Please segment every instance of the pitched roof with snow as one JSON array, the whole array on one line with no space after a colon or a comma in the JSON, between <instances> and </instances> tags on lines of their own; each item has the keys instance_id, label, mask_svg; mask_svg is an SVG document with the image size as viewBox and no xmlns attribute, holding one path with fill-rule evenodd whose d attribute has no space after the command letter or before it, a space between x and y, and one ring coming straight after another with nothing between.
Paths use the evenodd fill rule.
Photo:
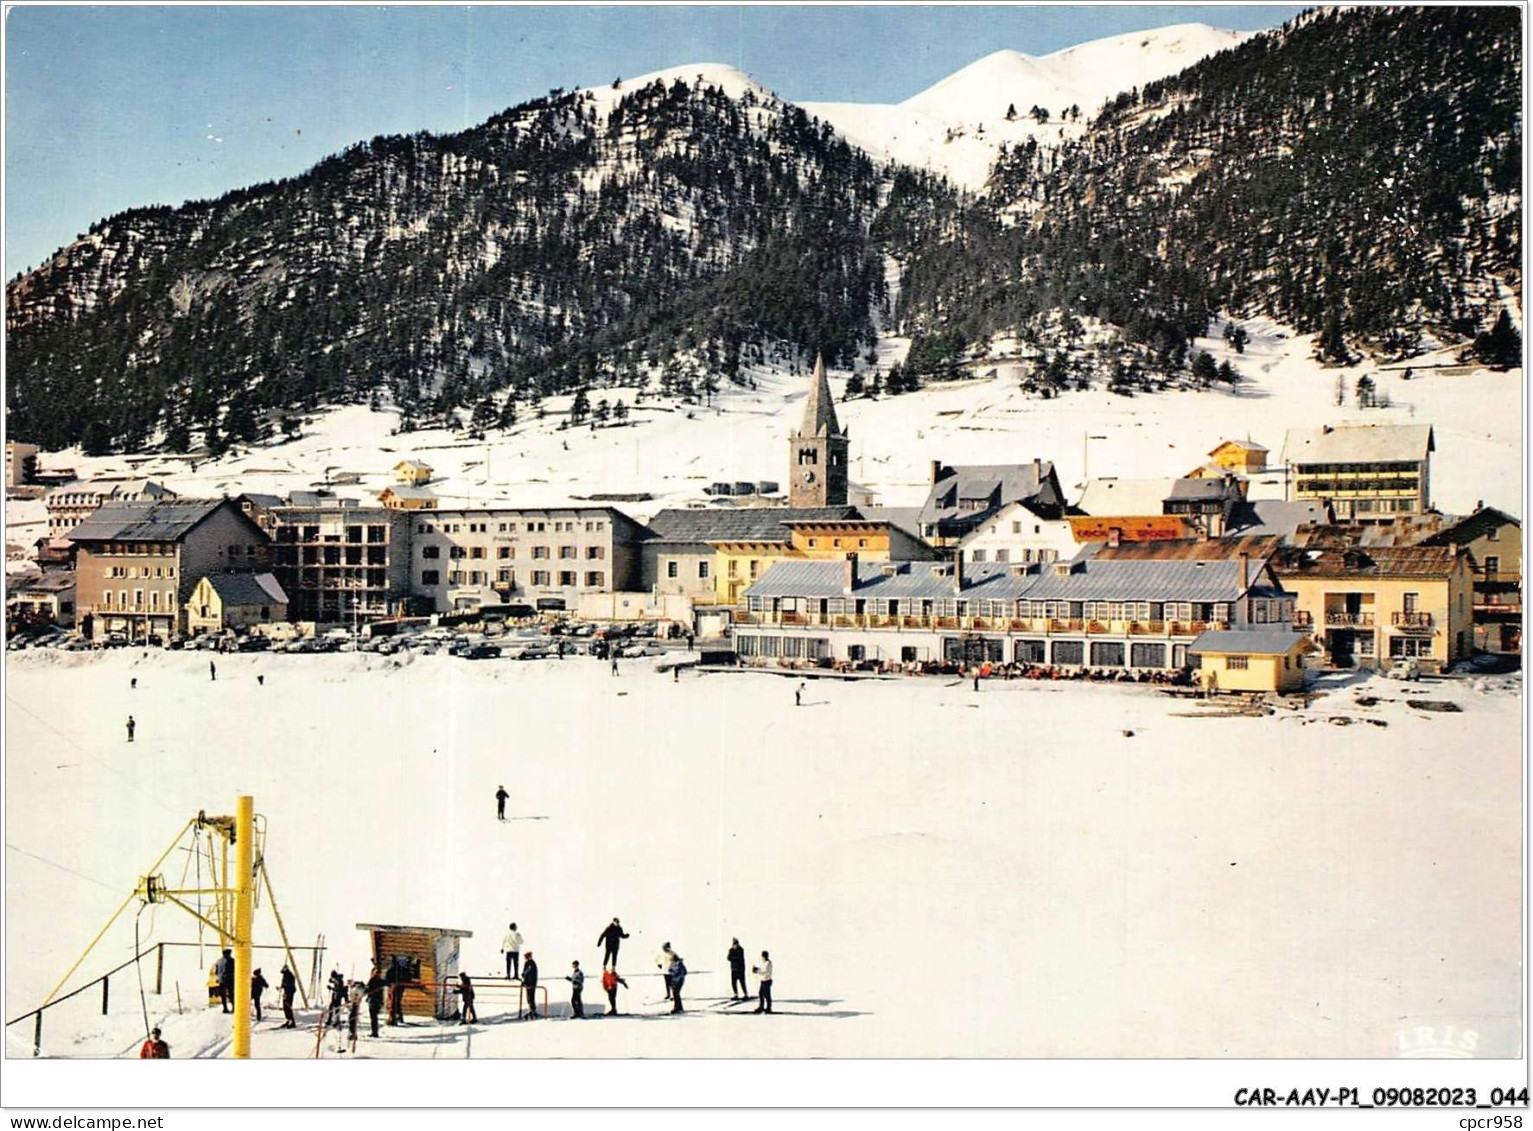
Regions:
<instances>
[{"instance_id":1,"label":"pitched roof with snow","mask_svg":"<svg viewBox=\"0 0 1533 1131\"><path fill-rule=\"evenodd\" d=\"M918 518L923 526L958 520L978 520L988 512L1014 502L1038 500L1053 475L1054 469L1051 461L1037 461L1023 464L940 466ZM1040 500L1042 504L1052 505L1053 500Z\"/></svg>"},{"instance_id":2,"label":"pitched roof with snow","mask_svg":"<svg viewBox=\"0 0 1533 1131\"><path fill-rule=\"evenodd\" d=\"M286 604L289 599L272 573L229 572L209 574L204 577L217 594L225 607L236 606Z\"/></svg>"},{"instance_id":3,"label":"pitched roof with snow","mask_svg":"<svg viewBox=\"0 0 1533 1131\"><path fill-rule=\"evenodd\" d=\"M1208 453L1211 456L1231 447L1254 453L1266 453L1269 449L1250 440L1226 440Z\"/></svg>"},{"instance_id":4,"label":"pitched roof with snow","mask_svg":"<svg viewBox=\"0 0 1533 1131\"><path fill-rule=\"evenodd\" d=\"M131 501L109 502L96 509L85 522L65 536L73 542L91 542L127 540L145 542L177 542L221 507L231 504L225 499L209 500L181 499L173 501Z\"/></svg>"},{"instance_id":5,"label":"pitched roof with snow","mask_svg":"<svg viewBox=\"0 0 1533 1131\"><path fill-rule=\"evenodd\" d=\"M836 416L833 400L826 376L822 358L817 356L801 425L797 435L811 436L823 434L840 435L842 431Z\"/></svg>"},{"instance_id":6,"label":"pitched roof with snow","mask_svg":"<svg viewBox=\"0 0 1533 1131\"><path fill-rule=\"evenodd\" d=\"M1254 536L1274 536L1291 541L1300 526L1327 522L1329 507L1321 500L1316 499L1293 501L1266 499L1237 502L1231 511L1226 528L1229 535Z\"/></svg>"},{"instance_id":7,"label":"pitched roof with snow","mask_svg":"<svg viewBox=\"0 0 1533 1131\"><path fill-rule=\"evenodd\" d=\"M1189 652L1258 655L1286 655L1297 648L1309 646L1305 635L1286 627L1269 627L1228 630L1209 630L1199 635L1189 647Z\"/></svg>"},{"instance_id":8,"label":"pitched roof with snow","mask_svg":"<svg viewBox=\"0 0 1533 1131\"><path fill-rule=\"evenodd\" d=\"M855 596L879 599L941 599L961 596L965 599L1016 600L1038 580L1037 566L1027 567L993 563L965 565L962 593L954 594L952 566L934 563L858 563ZM845 595L846 563L842 561L790 560L772 564L746 592L747 597L832 597Z\"/></svg>"},{"instance_id":9,"label":"pitched roof with snow","mask_svg":"<svg viewBox=\"0 0 1533 1131\"><path fill-rule=\"evenodd\" d=\"M1413 545L1409 546L1378 546L1363 548L1290 548L1273 561L1273 566L1280 577L1296 577L1366 578L1383 577L1446 579L1451 576L1463 551L1450 546Z\"/></svg>"},{"instance_id":10,"label":"pitched roof with snow","mask_svg":"<svg viewBox=\"0 0 1533 1131\"><path fill-rule=\"evenodd\" d=\"M666 509L655 514L648 524L649 535L646 540L676 543L703 543L713 541L790 542L790 534L785 522L802 521L841 521L862 519L862 513L854 506L816 508L752 507L705 509Z\"/></svg>"},{"instance_id":11,"label":"pitched roof with snow","mask_svg":"<svg viewBox=\"0 0 1533 1131\"><path fill-rule=\"evenodd\" d=\"M1306 429L1290 429L1286 435L1282 455L1283 462L1290 464L1396 462L1417 462L1425 460L1428 453L1436 449L1431 425L1404 425L1368 424L1331 426Z\"/></svg>"},{"instance_id":12,"label":"pitched roof with snow","mask_svg":"<svg viewBox=\"0 0 1533 1131\"><path fill-rule=\"evenodd\" d=\"M1086 515L1103 516L1158 515L1162 513L1162 505L1179 481L1174 478L1123 479L1112 477L1090 479L1075 506Z\"/></svg>"}]
</instances>

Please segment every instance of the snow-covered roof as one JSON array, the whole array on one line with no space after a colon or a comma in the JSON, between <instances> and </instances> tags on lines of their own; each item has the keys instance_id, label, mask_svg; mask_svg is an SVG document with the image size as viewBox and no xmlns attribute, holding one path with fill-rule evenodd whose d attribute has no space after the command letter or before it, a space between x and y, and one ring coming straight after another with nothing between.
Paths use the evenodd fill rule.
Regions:
<instances>
[{"instance_id":1,"label":"snow-covered roof","mask_svg":"<svg viewBox=\"0 0 1533 1131\"><path fill-rule=\"evenodd\" d=\"M206 575L205 579L218 595L224 606L264 606L274 604L286 604L288 599L273 573L227 572Z\"/></svg>"},{"instance_id":2,"label":"snow-covered roof","mask_svg":"<svg viewBox=\"0 0 1533 1131\"><path fill-rule=\"evenodd\" d=\"M1254 453L1265 453L1269 451L1266 447L1249 440L1225 440L1208 453L1211 457L1231 447Z\"/></svg>"},{"instance_id":3,"label":"snow-covered roof","mask_svg":"<svg viewBox=\"0 0 1533 1131\"><path fill-rule=\"evenodd\" d=\"M1162 478L1132 479L1106 477L1089 480L1075 507L1086 514L1095 516L1158 515L1162 513L1162 504L1170 495L1178 480L1172 477Z\"/></svg>"},{"instance_id":4,"label":"snow-covered roof","mask_svg":"<svg viewBox=\"0 0 1533 1131\"><path fill-rule=\"evenodd\" d=\"M1051 461L1035 461L1021 464L938 466L926 500L921 509L919 520L924 526L955 520L978 519L990 510L1015 502L1038 499L1053 475L1054 469ZM973 501L983 501L986 505L975 510ZM966 499L972 505L964 506Z\"/></svg>"},{"instance_id":5,"label":"snow-covered roof","mask_svg":"<svg viewBox=\"0 0 1533 1131\"><path fill-rule=\"evenodd\" d=\"M1198 636L1189 647L1189 652L1260 655L1285 655L1299 648L1308 647L1306 636L1286 627L1277 627L1206 631Z\"/></svg>"},{"instance_id":6,"label":"snow-covered roof","mask_svg":"<svg viewBox=\"0 0 1533 1131\"><path fill-rule=\"evenodd\" d=\"M1435 447L1432 427L1428 425L1365 424L1329 426L1318 428L1290 429L1286 435L1282 456L1284 462L1290 464L1396 462L1422 462Z\"/></svg>"},{"instance_id":7,"label":"snow-covered roof","mask_svg":"<svg viewBox=\"0 0 1533 1131\"><path fill-rule=\"evenodd\" d=\"M1321 500L1304 500L1292 501L1267 499L1237 502L1231 512L1226 529L1230 535L1253 536L1275 535L1285 540L1291 540L1300 525L1320 524L1328 521L1328 506Z\"/></svg>"}]
</instances>

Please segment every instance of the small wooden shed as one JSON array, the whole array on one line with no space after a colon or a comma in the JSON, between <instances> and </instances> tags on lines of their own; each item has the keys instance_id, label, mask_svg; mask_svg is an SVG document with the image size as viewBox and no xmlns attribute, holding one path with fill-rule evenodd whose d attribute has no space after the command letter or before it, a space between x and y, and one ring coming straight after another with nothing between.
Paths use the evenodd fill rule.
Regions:
<instances>
[{"instance_id":1,"label":"small wooden shed","mask_svg":"<svg viewBox=\"0 0 1533 1131\"><path fill-rule=\"evenodd\" d=\"M460 939L473 936L471 931L437 927L373 924L363 923L356 928L370 932L373 961L385 978L396 958L408 961L411 975L405 983L402 1005L404 1014L450 1019L459 1009L457 997L448 983L455 982L459 972Z\"/></svg>"},{"instance_id":2,"label":"small wooden shed","mask_svg":"<svg viewBox=\"0 0 1533 1131\"><path fill-rule=\"evenodd\" d=\"M1276 692L1284 693L1302 690L1304 685L1303 655L1311 649L1309 638L1286 624L1205 631L1189 646L1189 654L1197 660L1196 682L1206 691Z\"/></svg>"}]
</instances>

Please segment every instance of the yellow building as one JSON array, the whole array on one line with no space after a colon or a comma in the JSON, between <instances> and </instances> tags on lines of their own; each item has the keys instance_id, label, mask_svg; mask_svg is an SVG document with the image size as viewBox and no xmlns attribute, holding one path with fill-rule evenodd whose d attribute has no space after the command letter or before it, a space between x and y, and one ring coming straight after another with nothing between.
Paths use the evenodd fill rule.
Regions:
<instances>
[{"instance_id":1,"label":"yellow building","mask_svg":"<svg viewBox=\"0 0 1533 1131\"><path fill-rule=\"evenodd\" d=\"M1249 440L1227 440L1219 445L1209 453L1210 459L1214 465L1240 475L1249 475L1266 471L1268 449Z\"/></svg>"},{"instance_id":2,"label":"yellow building","mask_svg":"<svg viewBox=\"0 0 1533 1131\"><path fill-rule=\"evenodd\" d=\"M1310 631L1334 667L1379 667L1404 656L1419 659L1427 670L1441 670L1454 661L1469 655L1473 647L1472 614L1473 578L1469 553L1462 547L1417 545L1338 548L1290 548L1274 560L1274 569L1284 589L1296 595L1296 624Z\"/></svg>"},{"instance_id":3,"label":"yellow building","mask_svg":"<svg viewBox=\"0 0 1533 1131\"><path fill-rule=\"evenodd\" d=\"M1302 690L1304 683L1302 656L1313 647L1307 636L1285 625L1280 627L1256 627L1203 633L1189 646L1189 654L1197 658L1196 678L1204 691L1269 692L1283 693Z\"/></svg>"},{"instance_id":4,"label":"yellow building","mask_svg":"<svg viewBox=\"0 0 1533 1131\"><path fill-rule=\"evenodd\" d=\"M788 540L721 540L708 542L714 549L715 598L719 604L741 604L744 592L772 565L784 560L840 560L853 553L862 561L933 561L940 555L920 539L887 521L846 519L842 520L787 520L780 525L788 531Z\"/></svg>"},{"instance_id":5,"label":"yellow building","mask_svg":"<svg viewBox=\"0 0 1533 1131\"><path fill-rule=\"evenodd\" d=\"M380 503L384 508L398 510L434 510L438 508L439 501L437 496L430 492L421 488L401 485L387 487L378 496Z\"/></svg>"},{"instance_id":6,"label":"yellow building","mask_svg":"<svg viewBox=\"0 0 1533 1131\"><path fill-rule=\"evenodd\" d=\"M1475 648L1495 653L1514 654L1521 652L1521 524L1517 519L1495 508L1478 505L1475 511L1423 541L1431 545L1459 545L1468 548L1474 567L1473 592Z\"/></svg>"},{"instance_id":7,"label":"yellow building","mask_svg":"<svg viewBox=\"0 0 1533 1131\"><path fill-rule=\"evenodd\" d=\"M434 473L430 466L416 460L402 460L394 466L392 470L396 483L414 487L422 486L430 481Z\"/></svg>"}]
</instances>

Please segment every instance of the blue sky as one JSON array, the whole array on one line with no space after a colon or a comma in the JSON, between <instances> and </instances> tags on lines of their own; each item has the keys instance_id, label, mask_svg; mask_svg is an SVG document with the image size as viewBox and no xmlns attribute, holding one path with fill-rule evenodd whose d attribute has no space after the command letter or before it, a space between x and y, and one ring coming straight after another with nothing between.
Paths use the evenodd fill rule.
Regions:
<instances>
[{"instance_id":1,"label":"blue sky","mask_svg":"<svg viewBox=\"0 0 1533 1131\"><path fill-rule=\"evenodd\" d=\"M981 56L1006 47L1038 55L1104 36L1189 21L1249 31L1278 25L1301 7L1256 5L895 7L851 6L654 7L598 7L18 7L9 9L5 26L5 276L31 268L98 219L130 207L211 197L244 184L296 174L347 145L382 133L459 130L553 87L578 88L679 64L730 62L789 100L901 101Z\"/></svg>"}]
</instances>

